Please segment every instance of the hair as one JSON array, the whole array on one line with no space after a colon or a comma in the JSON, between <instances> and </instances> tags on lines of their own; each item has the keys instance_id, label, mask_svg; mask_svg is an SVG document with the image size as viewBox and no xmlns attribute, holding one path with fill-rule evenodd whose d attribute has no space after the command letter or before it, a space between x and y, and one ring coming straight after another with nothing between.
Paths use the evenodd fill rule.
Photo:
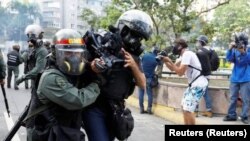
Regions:
<instances>
[{"instance_id":1,"label":"hair","mask_svg":"<svg viewBox=\"0 0 250 141\"><path fill-rule=\"evenodd\" d=\"M13 45L12 47L13 49L18 51L20 48L20 46L18 45Z\"/></svg>"},{"instance_id":2,"label":"hair","mask_svg":"<svg viewBox=\"0 0 250 141\"><path fill-rule=\"evenodd\" d=\"M179 46L179 45L183 47L181 48L187 48L188 46L187 42L185 42L187 41L181 38L177 38L179 39L176 39L174 43Z\"/></svg>"}]
</instances>

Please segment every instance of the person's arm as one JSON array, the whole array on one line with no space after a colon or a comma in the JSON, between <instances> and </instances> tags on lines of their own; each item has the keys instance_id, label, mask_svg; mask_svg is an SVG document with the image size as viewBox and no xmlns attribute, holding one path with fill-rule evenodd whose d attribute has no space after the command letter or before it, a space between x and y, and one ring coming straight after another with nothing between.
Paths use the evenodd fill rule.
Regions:
<instances>
[{"instance_id":1,"label":"person's arm","mask_svg":"<svg viewBox=\"0 0 250 141\"><path fill-rule=\"evenodd\" d=\"M180 76L184 75L186 70L187 70L187 67L189 66L181 64L180 62L176 64L180 64L178 65L174 64L170 58L168 57L163 57L163 61L170 70L173 71Z\"/></svg>"},{"instance_id":2,"label":"person's arm","mask_svg":"<svg viewBox=\"0 0 250 141\"><path fill-rule=\"evenodd\" d=\"M139 66L135 61L133 57L132 57L130 53L127 52L123 49L122 49L124 53L125 59L125 63L124 67L129 67L132 71L135 81L136 85L140 87L141 88L145 88L146 84L146 80L145 76L141 70L140 71Z\"/></svg>"},{"instance_id":3,"label":"person's arm","mask_svg":"<svg viewBox=\"0 0 250 141\"><path fill-rule=\"evenodd\" d=\"M242 66L249 65L250 59L250 49L246 48L248 49L242 48L238 49L237 49L240 53L238 57L240 58L237 60L239 66Z\"/></svg>"},{"instance_id":4,"label":"person's arm","mask_svg":"<svg viewBox=\"0 0 250 141\"><path fill-rule=\"evenodd\" d=\"M37 76L37 74L41 72L41 71L45 69L47 59L46 58L46 57L48 53L46 49L42 49L44 50L39 50L41 51L37 52L36 57L37 55L36 60L35 67L31 70L25 75L25 79L29 79Z\"/></svg>"},{"instance_id":5,"label":"person's arm","mask_svg":"<svg viewBox=\"0 0 250 141\"><path fill-rule=\"evenodd\" d=\"M68 110L78 110L83 108L95 102L100 93L100 90L97 84L98 83L91 83L87 86L83 88L79 89L75 87L70 83L68 81L62 74L58 74L52 73L54 74L48 74L44 73L41 78L39 84L37 91L39 99L44 103L48 102L48 100L61 106Z\"/></svg>"},{"instance_id":6,"label":"person's arm","mask_svg":"<svg viewBox=\"0 0 250 141\"><path fill-rule=\"evenodd\" d=\"M233 63L235 62L235 50L234 49L235 43L233 42L229 44L229 48L226 53L226 60Z\"/></svg>"}]
</instances>

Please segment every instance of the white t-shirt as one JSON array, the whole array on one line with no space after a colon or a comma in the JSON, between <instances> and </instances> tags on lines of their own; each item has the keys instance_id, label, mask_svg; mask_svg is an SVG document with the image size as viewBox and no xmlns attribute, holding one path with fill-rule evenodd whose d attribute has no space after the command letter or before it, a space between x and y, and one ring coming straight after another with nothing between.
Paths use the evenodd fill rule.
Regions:
<instances>
[{"instance_id":1,"label":"white t-shirt","mask_svg":"<svg viewBox=\"0 0 250 141\"><path fill-rule=\"evenodd\" d=\"M188 65L186 66L190 65L198 69L201 69L201 65L196 54L194 52L187 50L182 54L181 59L181 64L184 65ZM188 81L188 83L192 82L199 74L200 76L200 71L190 67L187 67L187 69L185 73L187 77ZM198 78L192 83L192 87L199 86L199 87L203 87L208 85L208 81L206 77L202 75Z\"/></svg>"}]
</instances>

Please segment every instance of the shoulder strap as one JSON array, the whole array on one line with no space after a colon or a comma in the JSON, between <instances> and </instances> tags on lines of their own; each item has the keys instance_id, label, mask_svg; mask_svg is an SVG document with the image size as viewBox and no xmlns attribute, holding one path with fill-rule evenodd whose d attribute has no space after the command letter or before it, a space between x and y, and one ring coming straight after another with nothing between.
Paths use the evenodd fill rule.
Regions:
<instances>
[{"instance_id":1,"label":"shoulder strap","mask_svg":"<svg viewBox=\"0 0 250 141\"><path fill-rule=\"evenodd\" d=\"M202 70L190 65L187 66L194 69L195 69L201 72Z\"/></svg>"},{"instance_id":2,"label":"shoulder strap","mask_svg":"<svg viewBox=\"0 0 250 141\"><path fill-rule=\"evenodd\" d=\"M26 118L22 121L25 122L32 117L44 111L50 107L51 107L52 104L46 104L44 105L43 105L36 109L26 116Z\"/></svg>"},{"instance_id":3,"label":"shoulder strap","mask_svg":"<svg viewBox=\"0 0 250 141\"><path fill-rule=\"evenodd\" d=\"M189 85L190 88L192 84L192 83L201 76L202 76L201 71L203 71L193 66L189 65L187 66L190 67L199 71L200 71L200 74L193 79L188 85Z\"/></svg>"}]
</instances>

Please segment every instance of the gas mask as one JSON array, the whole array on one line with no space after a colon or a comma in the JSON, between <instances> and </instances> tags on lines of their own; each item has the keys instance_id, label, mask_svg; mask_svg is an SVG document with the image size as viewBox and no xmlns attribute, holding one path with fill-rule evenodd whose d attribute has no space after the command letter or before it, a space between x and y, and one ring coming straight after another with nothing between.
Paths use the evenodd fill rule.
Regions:
<instances>
[{"instance_id":1,"label":"gas mask","mask_svg":"<svg viewBox=\"0 0 250 141\"><path fill-rule=\"evenodd\" d=\"M124 27L121 33L121 35L123 42L125 46L125 50L135 55L140 55L143 51L144 50L141 44L141 40L143 39L142 36L139 35L135 32L134 32L127 27Z\"/></svg>"},{"instance_id":2,"label":"gas mask","mask_svg":"<svg viewBox=\"0 0 250 141\"><path fill-rule=\"evenodd\" d=\"M174 47L173 45L172 54L174 55L178 55L178 57L181 53L182 47L177 45L175 45Z\"/></svg>"},{"instance_id":3,"label":"gas mask","mask_svg":"<svg viewBox=\"0 0 250 141\"><path fill-rule=\"evenodd\" d=\"M65 58L61 67L62 69L63 70L69 74L81 74L83 71L84 65L83 61L78 58L80 57L74 56L70 56L72 57Z\"/></svg>"},{"instance_id":4,"label":"gas mask","mask_svg":"<svg viewBox=\"0 0 250 141\"><path fill-rule=\"evenodd\" d=\"M84 50L79 48L77 49L56 49L56 63L59 69L64 73L70 75L79 75L83 73L84 71L85 63L83 59Z\"/></svg>"},{"instance_id":5,"label":"gas mask","mask_svg":"<svg viewBox=\"0 0 250 141\"><path fill-rule=\"evenodd\" d=\"M195 43L196 48L198 48L198 49L202 47L202 43L201 45L200 41L196 41L196 45Z\"/></svg>"}]
</instances>

